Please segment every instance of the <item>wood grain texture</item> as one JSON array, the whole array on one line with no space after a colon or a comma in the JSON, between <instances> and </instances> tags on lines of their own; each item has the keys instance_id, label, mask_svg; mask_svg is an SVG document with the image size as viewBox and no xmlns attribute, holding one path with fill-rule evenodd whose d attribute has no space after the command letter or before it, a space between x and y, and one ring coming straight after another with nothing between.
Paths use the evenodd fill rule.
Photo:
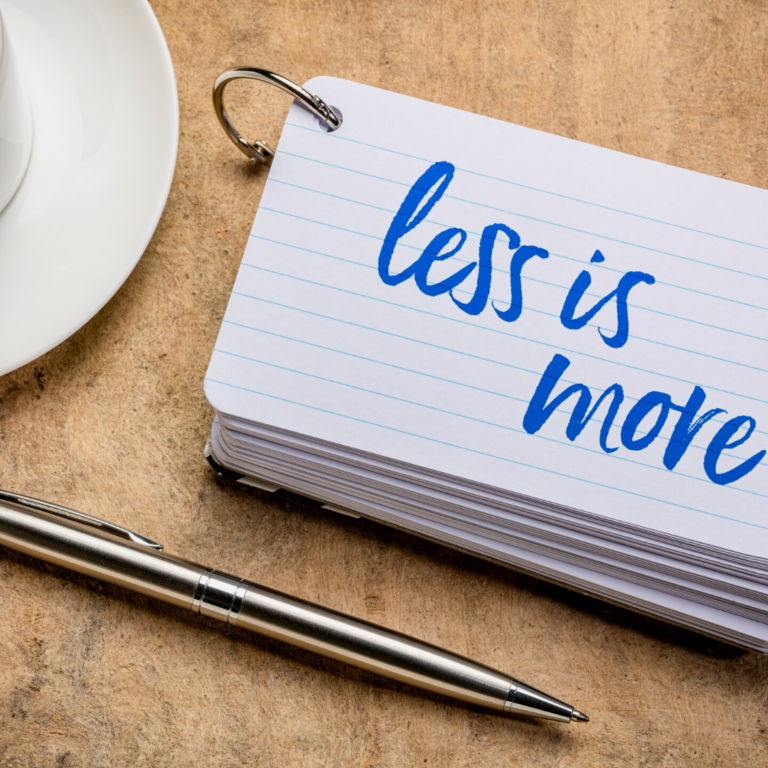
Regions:
<instances>
[{"instance_id":1,"label":"wood grain texture","mask_svg":"<svg viewBox=\"0 0 768 768\"><path fill-rule=\"evenodd\" d=\"M2 551L0 560L0 766L89 766L503 766L765 766L768 762L768 658L734 649L379 526L324 512L310 502L219 483L201 458L212 415L202 393L202 380L267 174L249 167L221 133L209 103L214 76L234 63L263 66L300 82L320 74L348 78L618 150L763 187L768 186L768 5L758 0L669 0L466 2L302 0L151 0L171 48L179 87L181 131L178 165L167 208L150 246L123 288L89 324L51 353L0 380L0 486L104 515L165 543L168 550L424 638L517 675L589 712L591 724L571 727L497 716L442 700ZM234 84L227 93L238 123L275 142L289 106L286 96L263 86Z\"/></svg>"}]
</instances>

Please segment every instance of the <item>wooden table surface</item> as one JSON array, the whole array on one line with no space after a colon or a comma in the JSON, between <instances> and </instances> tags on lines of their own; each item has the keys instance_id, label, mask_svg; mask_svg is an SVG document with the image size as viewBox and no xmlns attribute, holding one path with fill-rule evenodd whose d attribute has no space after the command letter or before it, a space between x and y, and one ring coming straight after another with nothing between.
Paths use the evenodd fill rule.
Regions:
<instances>
[{"instance_id":1,"label":"wooden table surface","mask_svg":"<svg viewBox=\"0 0 768 768\"><path fill-rule=\"evenodd\" d=\"M218 72L237 63L265 67L300 82L321 74L346 78L756 186L768 186L768 6L761 0L658 0L417 3L413 0L342 2L338 0L151 0L173 55L179 91L182 130L176 175L164 215L148 249L123 288L89 324L49 354L0 380L0 486L109 517L166 544L167 550L432 641L515 674L588 712L591 723L571 726L502 717L442 700L4 551L0 552L0 757L1 766L473 766L765 766L768 762L768 657L741 651L389 529L329 513L308 501L218 481L201 456L213 415L203 396L202 381L267 173L248 166L220 130L210 104L210 88ZM227 91L238 121L277 141L290 100L273 88L238 82Z\"/></svg>"}]
</instances>

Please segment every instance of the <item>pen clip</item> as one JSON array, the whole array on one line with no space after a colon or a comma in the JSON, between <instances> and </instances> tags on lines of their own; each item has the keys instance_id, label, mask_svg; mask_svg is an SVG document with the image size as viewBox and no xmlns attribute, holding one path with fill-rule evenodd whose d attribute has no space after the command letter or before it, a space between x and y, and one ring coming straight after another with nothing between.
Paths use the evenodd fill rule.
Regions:
<instances>
[{"instance_id":1,"label":"pen clip","mask_svg":"<svg viewBox=\"0 0 768 768\"><path fill-rule=\"evenodd\" d=\"M147 538L120 526L84 513L54 504L18 494L0 490L0 502L5 501L23 507L73 521L77 523L101 530L105 532L130 541L138 545L158 551L163 551L163 545L155 542Z\"/></svg>"}]
</instances>

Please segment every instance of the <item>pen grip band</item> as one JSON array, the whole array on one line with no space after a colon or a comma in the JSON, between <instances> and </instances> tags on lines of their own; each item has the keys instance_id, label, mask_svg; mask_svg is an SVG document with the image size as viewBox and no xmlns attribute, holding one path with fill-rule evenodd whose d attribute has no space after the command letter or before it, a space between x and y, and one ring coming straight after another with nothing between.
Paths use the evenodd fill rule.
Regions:
<instances>
[{"instance_id":1,"label":"pen grip band","mask_svg":"<svg viewBox=\"0 0 768 768\"><path fill-rule=\"evenodd\" d=\"M196 612L232 625L236 627L239 612L248 586L248 582L209 568L201 576L193 600L193 608Z\"/></svg>"}]
</instances>

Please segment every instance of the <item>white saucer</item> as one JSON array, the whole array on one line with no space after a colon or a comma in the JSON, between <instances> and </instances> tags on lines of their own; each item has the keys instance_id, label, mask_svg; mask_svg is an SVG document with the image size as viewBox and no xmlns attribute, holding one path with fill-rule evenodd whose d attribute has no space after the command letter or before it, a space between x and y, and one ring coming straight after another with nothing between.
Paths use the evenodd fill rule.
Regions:
<instances>
[{"instance_id":1,"label":"white saucer","mask_svg":"<svg viewBox=\"0 0 768 768\"><path fill-rule=\"evenodd\" d=\"M0 214L0 376L46 353L81 327L110 299L132 271L151 238L164 207L174 172L178 142L178 101L171 58L159 25L147 0L0 0L0 5L32 106L35 133L31 159L25 178L9 205Z\"/></svg>"}]
</instances>

